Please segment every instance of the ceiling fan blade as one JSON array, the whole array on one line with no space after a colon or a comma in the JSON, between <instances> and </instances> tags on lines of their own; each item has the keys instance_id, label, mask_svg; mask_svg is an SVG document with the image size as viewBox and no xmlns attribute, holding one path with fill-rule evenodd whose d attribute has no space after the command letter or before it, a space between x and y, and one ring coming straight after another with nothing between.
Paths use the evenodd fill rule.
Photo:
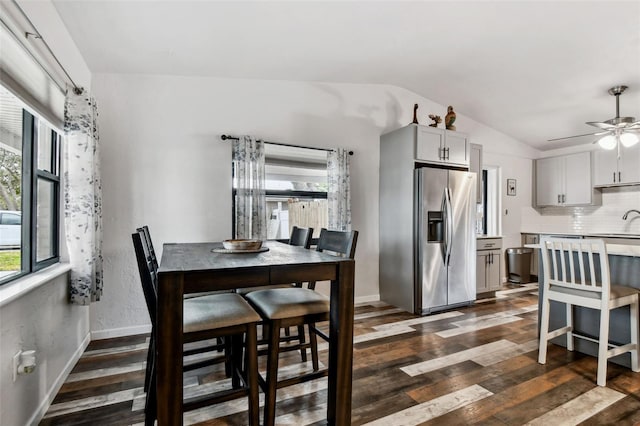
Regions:
<instances>
[{"instance_id":1,"label":"ceiling fan blade","mask_svg":"<svg viewBox=\"0 0 640 426\"><path fill-rule=\"evenodd\" d=\"M600 122L586 122L586 124L603 129L607 130L616 128L616 126L611 124Z\"/></svg>"},{"instance_id":2,"label":"ceiling fan blade","mask_svg":"<svg viewBox=\"0 0 640 426\"><path fill-rule=\"evenodd\" d=\"M587 134L577 135L566 137L557 138L546 140L550 142L553 141L563 140L573 138L588 136L601 135L609 132L599 132L597 133L591 133Z\"/></svg>"}]
</instances>

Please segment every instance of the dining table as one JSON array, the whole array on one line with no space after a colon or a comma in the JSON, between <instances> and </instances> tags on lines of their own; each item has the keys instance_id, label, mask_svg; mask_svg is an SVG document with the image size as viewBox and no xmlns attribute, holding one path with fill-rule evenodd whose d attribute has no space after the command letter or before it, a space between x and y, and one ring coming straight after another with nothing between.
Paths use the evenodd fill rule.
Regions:
<instances>
[{"instance_id":1,"label":"dining table","mask_svg":"<svg viewBox=\"0 0 640 426\"><path fill-rule=\"evenodd\" d=\"M315 281L330 281L330 310L329 331L327 425L348 425L351 421L354 296L354 260L274 241L264 241L262 252L224 253L222 242L188 243L164 243L158 275L157 344L157 425L181 425L183 421L183 377L182 373L183 341L183 298L185 294L280 284Z\"/></svg>"}]
</instances>

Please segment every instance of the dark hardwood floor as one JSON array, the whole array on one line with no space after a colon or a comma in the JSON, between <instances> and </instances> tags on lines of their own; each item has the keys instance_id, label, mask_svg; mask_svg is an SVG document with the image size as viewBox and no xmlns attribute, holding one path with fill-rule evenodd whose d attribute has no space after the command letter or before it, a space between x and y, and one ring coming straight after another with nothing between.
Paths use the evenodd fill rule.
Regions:
<instances>
[{"instance_id":1,"label":"dark hardwood floor","mask_svg":"<svg viewBox=\"0 0 640 426\"><path fill-rule=\"evenodd\" d=\"M640 424L640 374L609 362L607 388L596 387L596 359L550 344L547 365L537 364L537 288L533 283L519 287L505 287L497 296L472 306L424 317L417 317L379 302L356 307L352 422L356 425L371 423L378 425L537 424L541 425L602 424L631 425ZM143 335L91 342L52 404L40 425L129 425L143 422L144 394L142 390L148 336ZM277 424L323 424L326 408L326 378L278 390ZM247 423L246 400L242 399L185 413L184 423L206 425L243 425ZM185 374L186 393L202 391L219 385L224 376L219 365ZM298 355L288 352L280 363L283 373L301 368ZM321 346L321 360L326 364L327 344Z\"/></svg>"}]
</instances>

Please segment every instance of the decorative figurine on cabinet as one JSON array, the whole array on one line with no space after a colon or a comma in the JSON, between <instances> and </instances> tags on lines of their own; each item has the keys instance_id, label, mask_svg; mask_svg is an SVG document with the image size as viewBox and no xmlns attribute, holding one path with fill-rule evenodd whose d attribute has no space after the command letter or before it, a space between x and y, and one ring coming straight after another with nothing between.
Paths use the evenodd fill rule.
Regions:
<instances>
[{"instance_id":1,"label":"decorative figurine on cabinet","mask_svg":"<svg viewBox=\"0 0 640 426\"><path fill-rule=\"evenodd\" d=\"M454 111L452 106L448 106L447 113L445 117L445 126L447 130L451 130L455 132L456 128L454 125L456 118L456 114Z\"/></svg>"},{"instance_id":2,"label":"decorative figurine on cabinet","mask_svg":"<svg viewBox=\"0 0 640 426\"><path fill-rule=\"evenodd\" d=\"M414 104L413 117L412 125L413 124L419 124L418 121L417 117L418 103Z\"/></svg>"},{"instance_id":3,"label":"decorative figurine on cabinet","mask_svg":"<svg viewBox=\"0 0 640 426\"><path fill-rule=\"evenodd\" d=\"M434 127L437 128L438 124L442 122L442 118L439 116L433 114L429 114L428 116L432 121L433 119L433 123L429 124L430 127Z\"/></svg>"}]
</instances>

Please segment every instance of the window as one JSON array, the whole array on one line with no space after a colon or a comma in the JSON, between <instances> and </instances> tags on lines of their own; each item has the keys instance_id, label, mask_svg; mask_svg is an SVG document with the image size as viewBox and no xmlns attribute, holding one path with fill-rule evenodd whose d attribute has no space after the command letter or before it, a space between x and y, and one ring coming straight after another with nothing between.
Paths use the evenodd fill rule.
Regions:
<instances>
[{"instance_id":1,"label":"window","mask_svg":"<svg viewBox=\"0 0 640 426\"><path fill-rule=\"evenodd\" d=\"M265 143L265 181L267 216L268 220L267 238L288 240L293 226L310 227L314 229L314 238L319 237L320 229L328 227L327 193L328 189L327 174L327 154L326 150L290 146L271 143ZM237 200L234 186L233 191L233 201ZM235 221L233 225L235 231Z\"/></svg>"},{"instance_id":2,"label":"window","mask_svg":"<svg viewBox=\"0 0 640 426\"><path fill-rule=\"evenodd\" d=\"M323 150L278 145L265 143L265 184L267 208L269 221L267 239L288 239L293 226L310 227L314 229L314 238L318 238L321 227L328 227L327 194L328 187L327 180L327 152Z\"/></svg>"},{"instance_id":3,"label":"window","mask_svg":"<svg viewBox=\"0 0 640 426\"><path fill-rule=\"evenodd\" d=\"M2 185L0 191L0 284L42 268L58 261L59 257L58 225L59 221L60 165L60 149L61 137L46 121L31 112L11 93L0 85L0 181Z\"/></svg>"}]
</instances>

